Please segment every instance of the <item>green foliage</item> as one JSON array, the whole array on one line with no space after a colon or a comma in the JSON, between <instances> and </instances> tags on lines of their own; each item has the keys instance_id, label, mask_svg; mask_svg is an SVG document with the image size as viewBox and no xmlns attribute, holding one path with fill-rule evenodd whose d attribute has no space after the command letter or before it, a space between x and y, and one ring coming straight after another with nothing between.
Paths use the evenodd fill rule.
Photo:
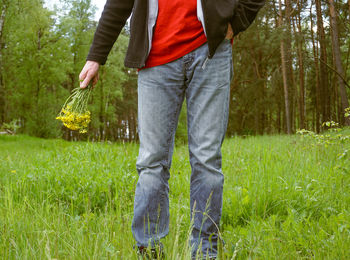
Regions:
<instances>
[{"instance_id":1,"label":"green foliage","mask_svg":"<svg viewBox=\"0 0 350 260\"><path fill-rule=\"evenodd\" d=\"M79 86L78 76L85 62L97 23L92 20L95 10L90 0L64 0L61 7L51 11L43 7L43 2L38 0L30 0L26 1L7 1L4 28L0 41L0 124L17 119L22 123L19 132L41 137L64 137L68 139L79 139L88 138L102 140L107 137L111 140L119 139L130 140L137 140L137 115L137 95L136 91L137 79L137 72L133 70L127 70L122 66L129 38L125 31L121 34L110 54L108 62L101 70L100 80L93 93L93 101L88 105L92 113L92 123L87 136L81 136L64 128L55 119L62 105L73 89Z\"/></svg>"},{"instance_id":2,"label":"green foliage","mask_svg":"<svg viewBox=\"0 0 350 260\"><path fill-rule=\"evenodd\" d=\"M5 131L12 134L15 134L20 127L20 121L17 119L12 120L11 122L7 123L3 123L0 127L0 131Z\"/></svg>"},{"instance_id":3,"label":"green foliage","mask_svg":"<svg viewBox=\"0 0 350 260\"><path fill-rule=\"evenodd\" d=\"M57 103L57 101L53 95L45 95L37 105L30 111L24 113L24 119L25 121L23 129L21 129L21 133L26 133L30 135L45 138L53 138L62 136L60 129L60 124L57 120L53 120L57 114L57 108L52 106L53 103ZM40 96L44 95L43 92ZM54 118L52 119L53 114ZM56 105L59 106L59 104Z\"/></svg>"},{"instance_id":4,"label":"green foliage","mask_svg":"<svg viewBox=\"0 0 350 260\"><path fill-rule=\"evenodd\" d=\"M53 120L57 112L57 108L62 101L58 98L62 93L60 86L66 78L66 67L64 62L67 56L64 49L64 42L56 31L53 30L55 22L52 17L53 13L44 8L41 1L32 0L28 1L11 1L6 16L6 23L4 29L4 40L6 47L3 53L3 68L4 66L3 81L4 95L6 99L6 107L3 117L5 121L14 118L19 118L23 124L21 131L26 133L43 137L51 137L60 135L60 131L57 124ZM59 62L60 66L56 66Z\"/></svg>"},{"instance_id":5,"label":"green foliage","mask_svg":"<svg viewBox=\"0 0 350 260\"><path fill-rule=\"evenodd\" d=\"M350 117L350 107L346 109L345 110L345 117Z\"/></svg>"},{"instance_id":6,"label":"green foliage","mask_svg":"<svg viewBox=\"0 0 350 260\"><path fill-rule=\"evenodd\" d=\"M137 259L133 250L134 241L130 229L132 218L134 193L137 177L135 166L138 149L136 144L66 142L61 140L45 140L21 135L13 136L0 136L0 229L1 234L0 249L4 258L92 258ZM225 179L223 208L220 234L226 243L221 245L221 259L303 259L307 258L328 259L349 259L350 229L350 174L349 155L350 140L329 146L317 145L315 139L298 136L255 136L246 138L234 138L226 140L223 147L223 168ZM188 160L188 147L184 145L175 148L170 181L170 232L164 242L168 259L188 259L188 243L190 227L189 190L191 169ZM341 134L349 134L349 129L344 129Z\"/></svg>"},{"instance_id":7,"label":"green foliage","mask_svg":"<svg viewBox=\"0 0 350 260\"><path fill-rule=\"evenodd\" d=\"M339 123L337 123L333 121L323 122L322 126L328 128L327 132L320 134L316 134L315 132L304 129L299 130L298 129L297 134L301 135L304 138L310 138L316 141L314 145L323 145L327 148L330 145L336 145L341 146L345 143L347 143L350 139L350 135L348 129L346 128L343 129L339 127ZM347 148L343 153L338 156L343 157L343 155L347 153ZM349 116L345 113L345 117ZM346 112L350 109L346 109L345 111Z\"/></svg>"},{"instance_id":8,"label":"green foliage","mask_svg":"<svg viewBox=\"0 0 350 260\"><path fill-rule=\"evenodd\" d=\"M350 140L350 135L345 132L345 134L340 133L342 130L338 128L334 128L329 130L330 133L317 134L311 131L303 129L299 131L298 129L297 134L303 135L301 136L311 138L316 141L316 144L328 146L329 145L337 145L345 142L349 140ZM331 134L333 133L338 133L336 134Z\"/></svg>"}]
</instances>

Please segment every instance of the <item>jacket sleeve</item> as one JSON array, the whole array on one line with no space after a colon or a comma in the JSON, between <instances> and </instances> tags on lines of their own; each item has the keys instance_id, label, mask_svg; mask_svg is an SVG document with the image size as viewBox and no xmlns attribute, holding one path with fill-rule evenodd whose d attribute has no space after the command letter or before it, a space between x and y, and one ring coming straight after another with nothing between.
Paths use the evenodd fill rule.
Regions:
<instances>
[{"instance_id":1,"label":"jacket sleeve","mask_svg":"<svg viewBox=\"0 0 350 260\"><path fill-rule=\"evenodd\" d=\"M265 2L265 0L238 0L237 6L235 10L231 24L234 34L235 35L236 35L243 31L247 29L254 20L259 10L264 6Z\"/></svg>"},{"instance_id":2,"label":"jacket sleeve","mask_svg":"<svg viewBox=\"0 0 350 260\"><path fill-rule=\"evenodd\" d=\"M131 13L134 4L134 0L107 0L103 12L99 21L89 53L86 60L95 61L102 65L105 64L108 55L115 42L126 22Z\"/></svg>"}]
</instances>

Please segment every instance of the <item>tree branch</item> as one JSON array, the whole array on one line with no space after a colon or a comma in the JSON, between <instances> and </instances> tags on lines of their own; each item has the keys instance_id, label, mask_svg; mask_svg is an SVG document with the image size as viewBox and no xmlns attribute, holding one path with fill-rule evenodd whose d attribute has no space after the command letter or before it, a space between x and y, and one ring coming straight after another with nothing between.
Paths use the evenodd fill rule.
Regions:
<instances>
[{"instance_id":1,"label":"tree branch","mask_svg":"<svg viewBox=\"0 0 350 260\"><path fill-rule=\"evenodd\" d=\"M329 68L335 72L344 82L347 87L350 88L350 86L347 82L345 78L335 69L327 63L322 60L318 57L319 60Z\"/></svg>"}]
</instances>

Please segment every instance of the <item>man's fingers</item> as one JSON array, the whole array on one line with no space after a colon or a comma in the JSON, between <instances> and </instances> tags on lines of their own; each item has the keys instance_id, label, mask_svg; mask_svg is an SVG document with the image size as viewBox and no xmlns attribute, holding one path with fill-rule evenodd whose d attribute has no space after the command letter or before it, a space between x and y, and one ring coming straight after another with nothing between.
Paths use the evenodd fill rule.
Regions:
<instances>
[{"instance_id":1,"label":"man's fingers","mask_svg":"<svg viewBox=\"0 0 350 260\"><path fill-rule=\"evenodd\" d=\"M99 74L97 74L93 79L93 85L96 85L98 81L99 77Z\"/></svg>"},{"instance_id":2,"label":"man's fingers","mask_svg":"<svg viewBox=\"0 0 350 260\"><path fill-rule=\"evenodd\" d=\"M86 88L92 80L93 85L95 85L97 83L98 79L98 75L99 63L92 61L87 61L79 76L80 84L80 88Z\"/></svg>"},{"instance_id":3,"label":"man's fingers","mask_svg":"<svg viewBox=\"0 0 350 260\"><path fill-rule=\"evenodd\" d=\"M84 67L79 76L79 80L82 81L86 78L87 72L87 71Z\"/></svg>"},{"instance_id":4,"label":"man's fingers","mask_svg":"<svg viewBox=\"0 0 350 260\"><path fill-rule=\"evenodd\" d=\"M80 88L86 88L90 82L92 78L88 73L84 80L80 83Z\"/></svg>"}]
</instances>

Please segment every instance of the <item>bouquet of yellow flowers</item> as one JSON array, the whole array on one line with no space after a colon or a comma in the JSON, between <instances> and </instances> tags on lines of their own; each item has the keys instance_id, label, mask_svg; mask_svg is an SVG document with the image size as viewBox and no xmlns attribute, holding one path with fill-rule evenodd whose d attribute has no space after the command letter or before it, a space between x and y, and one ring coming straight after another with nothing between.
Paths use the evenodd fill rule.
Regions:
<instances>
[{"instance_id":1,"label":"bouquet of yellow flowers","mask_svg":"<svg viewBox=\"0 0 350 260\"><path fill-rule=\"evenodd\" d=\"M90 84L89 86L83 89L79 87L72 90L72 94L68 98L64 104L56 119L62 121L64 125L68 128L72 130L79 130L79 133L86 133L88 125L91 121L90 114L91 114L87 107L89 98L92 90L92 85Z\"/></svg>"}]
</instances>

